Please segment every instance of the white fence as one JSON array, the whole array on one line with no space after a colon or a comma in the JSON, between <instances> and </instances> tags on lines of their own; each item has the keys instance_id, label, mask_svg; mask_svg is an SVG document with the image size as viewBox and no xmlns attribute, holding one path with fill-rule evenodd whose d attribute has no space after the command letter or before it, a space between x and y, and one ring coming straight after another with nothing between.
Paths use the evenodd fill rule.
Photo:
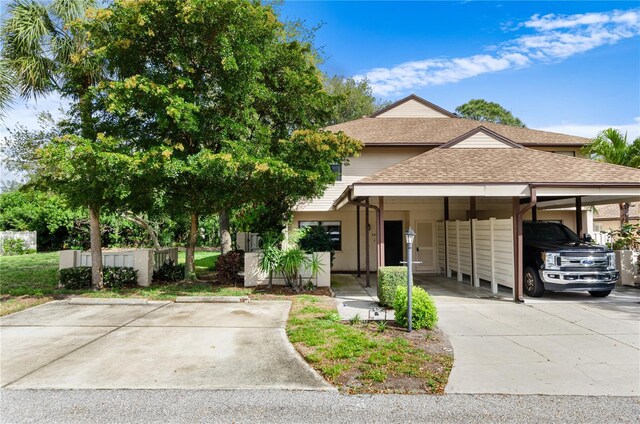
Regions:
<instances>
[{"instance_id":1,"label":"white fence","mask_svg":"<svg viewBox=\"0 0 640 424\"><path fill-rule=\"evenodd\" d=\"M447 260L448 265L447 276L452 276L452 270L456 272L458 281L462 281L464 274L471 276L472 270L471 231L470 221L446 221L447 243L448 246L447 251L448 255Z\"/></svg>"},{"instance_id":2,"label":"white fence","mask_svg":"<svg viewBox=\"0 0 640 424\"><path fill-rule=\"evenodd\" d=\"M473 278L474 286L479 287L481 279L491 282L492 292L497 293L497 284L513 288L515 279L514 272L513 227L512 219L496 219L492 218L488 220L473 220L473 251L474 255L473 264Z\"/></svg>"},{"instance_id":3,"label":"white fence","mask_svg":"<svg viewBox=\"0 0 640 424\"><path fill-rule=\"evenodd\" d=\"M0 231L0 254L4 254L3 245L5 240L9 240L16 239L23 240L25 249L33 250L37 250L37 232L33 231Z\"/></svg>"},{"instance_id":4,"label":"white fence","mask_svg":"<svg viewBox=\"0 0 640 424\"><path fill-rule=\"evenodd\" d=\"M513 231L513 224L512 219L498 219L492 218L488 220L450 221L438 222L438 249L440 269L444 271L450 278L454 271L458 280L462 281L464 275L468 275L474 286L479 287L481 279L491 282L492 292L497 293L499 284L513 289L515 279L514 272ZM444 265L445 250L444 235L446 230L446 270Z\"/></svg>"},{"instance_id":5,"label":"white fence","mask_svg":"<svg viewBox=\"0 0 640 424\"><path fill-rule=\"evenodd\" d=\"M446 252L445 245L445 225L444 221L437 221L437 245L438 265L440 273L446 273L445 266L446 268L445 253Z\"/></svg>"},{"instance_id":6,"label":"white fence","mask_svg":"<svg viewBox=\"0 0 640 424\"><path fill-rule=\"evenodd\" d=\"M178 248L166 248L161 250L145 249L138 249L123 251L104 251L102 254L103 266L120 267L132 267L138 271L137 275L138 285L143 286L148 286L152 283L153 273L164 263L170 260L177 264L178 256ZM69 250L65 251L60 251L59 269L83 266L91 266L91 252L86 252L74 250Z\"/></svg>"},{"instance_id":7,"label":"white fence","mask_svg":"<svg viewBox=\"0 0 640 424\"><path fill-rule=\"evenodd\" d=\"M612 242L611 241L611 237L608 233L598 232L593 232L595 233L591 233L591 238L592 236L593 243L600 245L607 245Z\"/></svg>"}]
</instances>

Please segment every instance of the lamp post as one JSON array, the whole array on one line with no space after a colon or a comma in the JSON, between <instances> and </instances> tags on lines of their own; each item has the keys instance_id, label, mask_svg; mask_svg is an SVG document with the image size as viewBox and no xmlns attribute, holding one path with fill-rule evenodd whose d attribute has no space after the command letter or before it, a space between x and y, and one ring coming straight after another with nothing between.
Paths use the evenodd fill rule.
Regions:
<instances>
[{"instance_id":1,"label":"lamp post","mask_svg":"<svg viewBox=\"0 0 640 424\"><path fill-rule=\"evenodd\" d=\"M407 271L408 275L407 286L407 301L408 303L407 308L408 330L410 333L412 330L412 288L413 284L412 267L413 263L412 252L412 245L415 237L415 233L411 227L405 233L407 249Z\"/></svg>"}]
</instances>

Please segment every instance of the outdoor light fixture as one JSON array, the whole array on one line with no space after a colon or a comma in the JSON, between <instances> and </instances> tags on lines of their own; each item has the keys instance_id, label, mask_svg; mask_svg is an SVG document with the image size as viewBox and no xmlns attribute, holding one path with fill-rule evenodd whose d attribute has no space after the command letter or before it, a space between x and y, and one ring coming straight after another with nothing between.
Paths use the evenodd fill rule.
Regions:
<instances>
[{"instance_id":1,"label":"outdoor light fixture","mask_svg":"<svg viewBox=\"0 0 640 424\"><path fill-rule=\"evenodd\" d=\"M413 262L412 253L412 245L416 234L411 227L405 233L407 248L407 277L408 275L407 284L407 309L408 331L411 332L412 330L412 285L413 287L412 278L413 280L412 271Z\"/></svg>"},{"instance_id":2,"label":"outdoor light fixture","mask_svg":"<svg viewBox=\"0 0 640 424\"><path fill-rule=\"evenodd\" d=\"M411 227L405 232L406 241L407 245L412 245L415 237L415 233Z\"/></svg>"}]
</instances>

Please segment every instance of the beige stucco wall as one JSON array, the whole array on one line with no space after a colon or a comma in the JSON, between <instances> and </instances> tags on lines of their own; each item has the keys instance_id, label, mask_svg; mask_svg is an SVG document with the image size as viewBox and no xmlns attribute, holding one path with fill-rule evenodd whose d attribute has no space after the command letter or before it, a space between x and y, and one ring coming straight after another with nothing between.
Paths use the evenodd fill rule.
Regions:
<instances>
[{"instance_id":1,"label":"beige stucco wall","mask_svg":"<svg viewBox=\"0 0 640 424\"><path fill-rule=\"evenodd\" d=\"M355 206L350 205L336 211L296 212L289 228L291 230L299 228L299 221L340 221L342 234L342 249L336 252L334 264L332 271L336 272L353 271L357 270L357 222ZM419 198L385 197L384 202L384 221L398 220L403 222L403 233L411 226L415 231L418 221L429 221L434 222L444 219L444 201L443 197L435 198ZM487 219L492 218L503 219L512 217L512 206L511 199L491 198L477 198L477 219ZM538 210L538 220L558 220L575 231L575 212L570 210ZM450 220L469 220L469 198L450 198L449 210L450 214ZM370 211L370 260L372 270L377 270L377 239L378 231L375 210ZM361 269L364 270L366 258L365 247L365 209L361 207L361 232L360 236L361 248ZM588 225L589 212L585 210L583 214L583 233L590 232ZM378 206L379 202L378 197L371 198L371 204ZM406 261L406 247L403 240L403 257ZM414 251L415 260L421 260L419 252ZM524 220L531 220L531 212L525 214ZM436 252L434 259L436 264L438 259Z\"/></svg>"}]
</instances>

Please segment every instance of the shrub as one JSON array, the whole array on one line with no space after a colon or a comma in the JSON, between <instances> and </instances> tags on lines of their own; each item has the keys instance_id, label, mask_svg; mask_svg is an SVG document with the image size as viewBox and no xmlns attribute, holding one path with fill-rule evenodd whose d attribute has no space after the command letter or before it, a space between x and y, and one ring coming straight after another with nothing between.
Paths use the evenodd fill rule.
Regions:
<instances>
[{"instance_id":1,"label":"shrub","mask_svg":"<svg viewBox=\"0 0 640 424\"><path fill-rule=\"evenodd\" d=\"M27 249L25 245L25 241L22 239L5 239L2 244L2 248L3 254L8 256L15 255L20 255L33 253L37 252L33 249Z\"/></svg>"},{"instance_id":2,"label":"shrub","mask_svg":"<svg viewBox=\"0 0 640 424\"><path fill-rule=\"evenodd\" d=\"M103 271L103 280L105 288L113 288L131 287L137 285L137 270L131 267L105 267Z\"/></svg>"},{"instance_id":3,"label":"shrub","mask_svg":"<svg viewBox=\"0 0 640 424\"><path fill-rule=\"evenodd\" d=\"M218 279L224 283L233 283L234 285L238 282L239 278L238 274L242 268L244 259L244 251L238 250L236 251L231 251L219 256L216 262L216 270Z\"/></svg>"},{"instance_id":4,"label":"shrub","mask_svg":"<svg viewBox=\"0 0 640 424\"><path fill-rule=\"evenodd\" d=\"M67 268L59 270L59 283L62 288L69 290L78 290L91 288L91 267L75 267L73 268ZM105 288L118 288L134 286L137 284L137 270L130 267L104 267L103 272L103 282Z\"/></svg>"},{"instance_id":5,"label":"shrub","mask_svg":"<svg viewBox=\"0 0 640 424\"><path fill-rule=\"evenodd\" d=\"M59 270L59 284L64 288L70 290L74 290L87 289L91 287L91 267L75 267L71 268L66 268Z\"/></svg>"},{"instance_id":6,"label":"shrub","mask_svg":"<svg viewBox=\"0 0 640 424\"><path fill-rule=\"evenodd\" d=\"M185 271L185 264L175 264L172 260L168 260L161 265L158 270L154 271L153 276L153 281L171 282L180 281L184 279Z\"/></svg>"},{"instance_id":7,"label":"shrub","mask_svg":"<svg viewBox=\"0 0 640 424\"><path fill-rule=\"evenodd\" d=\"M378 270L378 285L377 292L380 303L385 306L393 307L396 293L396 288L399 286L406 286L408 277L407 274L407 268L400 266L390 266L386 267L380 267Z\"/></svg>"},{"instance_id":8,"label":"shrub","mask_svg":"<svg viewBox=\"0 0 640 424\"><path fill-rule=\"evenodd\" d=\"M318 225L316 226L309 226L302 229L302 235L299 241L299 245L302 250L308 253L319 252L330 252L331 263L331 267L333 266L335 255L335 250L332 243L331 237L323 226Z\"/></svg>"},{"instance_id":9,"label":"shrub","mask_svg":"<svg viewBox=\"0 0 640 424\"><path fill-rule=\"evenodd\" d=\"M438 319L436 306L431 297L426 291L419 287L412 287L412 328L417 330L423 328L431 329L435 327ZM398 286L397 289L394 303L395 319L397 323L404 327L408 327L407 312L407 287Z\"/></svg>"}]
</instances>

